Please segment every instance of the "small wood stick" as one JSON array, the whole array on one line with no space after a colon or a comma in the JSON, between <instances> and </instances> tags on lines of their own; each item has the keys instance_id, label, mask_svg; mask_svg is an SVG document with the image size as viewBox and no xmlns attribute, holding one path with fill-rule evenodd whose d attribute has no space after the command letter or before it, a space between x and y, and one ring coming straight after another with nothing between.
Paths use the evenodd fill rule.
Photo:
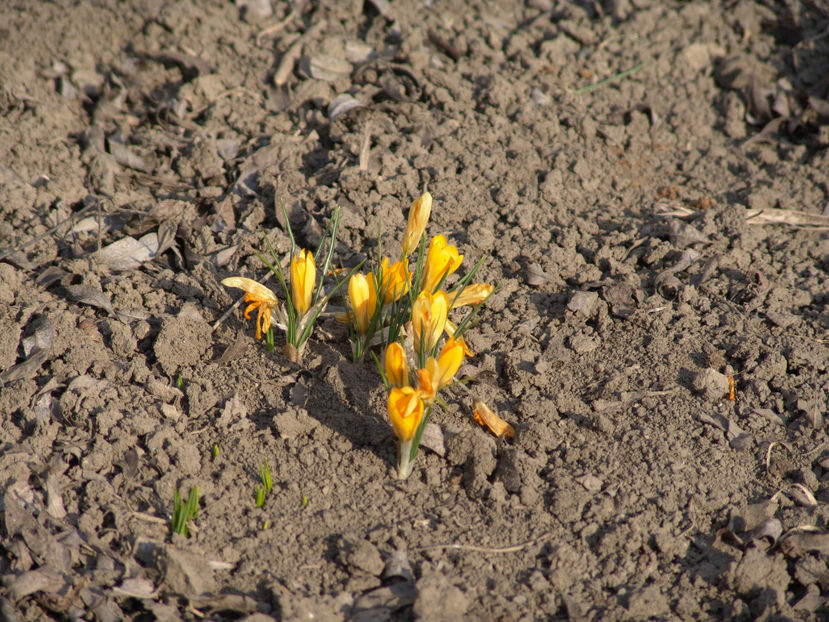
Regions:
<instances>
[{"instance_id":1,"label":"small wood stick","mask_svg":"<svg viewBox=\"0 0 829 622\"><path fill-rule=\"evenodd\" d=\"M273 79L274 86L281 87L286 83L293 69L296 62L301 54L302 48L306 42L325 28L325 22L319 21L312 26L284 53Z\"/></svg>"},{"instance_id":2,"label":"small wood stick","mask_svg":"<svg viewBox=\"0 0 829 622\"><path fill-rule=\"evenodd\" d=\"M369 163L370 144L371 132L371 125L368 121L364 129L364 134L359 159L359 169L362 171L367 171Z\"/></svg>"},{"instance_id":3,"label":"small wood stick","mask_svg":"<svg viewBox=\"0 0 829 622\"><path fill-rule=\"evenodd\" d=\"M426 550L445 549L461 550L488 553L506 553L517 552L542 540L549 538L553 532L545 532L537 537L515 545L504 547L483 547L474 545L451 543L453 544L441 544L418 547L414 550L422 551Z\"/></svg>"},{"instance_id":4,"label":"small wood stick","mask_svg":"<svg viewBox=\"0 0 829 622\"><path fill-rule=\"evenodd\" d=\"M256 35L256 45L260 45L262 38L269 36L274 36L280 32L293 21L297 14L296 10L291 10L287 17L278 23L262 30Z\"/></svg>"}]
</instances>

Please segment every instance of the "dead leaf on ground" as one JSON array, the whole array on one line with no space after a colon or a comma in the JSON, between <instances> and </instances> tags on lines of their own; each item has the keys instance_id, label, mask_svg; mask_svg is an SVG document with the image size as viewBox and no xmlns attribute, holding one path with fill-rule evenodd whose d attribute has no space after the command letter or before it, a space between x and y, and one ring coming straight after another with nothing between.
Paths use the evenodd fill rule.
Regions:
<instances>
[{"instance_id":1,"label":"dead leaf on ground","mask_svg":"<svg viewBox=\"0 0 829 622\"><path fill-rule=\"evenodd\" d=\"M4 383L22 379L26 379L34 377L43 364L48 360L52 347L54 332L48 317L39 315L30 325L33 329L32 334L22 339L21 344L26 356L26 360L4 371L0 376L0 382Z\"/></svg>"},{"instance_id":2,"label":"dead leaf on ground","mask_svg":"<svg viewBox=\"0 0 829 622\"><path fill-rule=\"evenodd\" d=\"M88 285L68 285L65 288L69 296L73 301L84 304L103 309L112 315L114 311L109 299L101 290L94 286Z\"/></svg>"},{"instance_id":3,"label":"dead leaf on ground","mask_svg":"<svg viewBox=\"0 0 829 622\"><path fill-rule=\"evenodd\" d=\"M101 249L99 257L112 271L125 271L134 269L139 267L144 263L154 258L159 250L158 236L156 232L149 232L138 240L132 237L125 237Z\"/></svg>"},{"instance_id":4,"label":"dead leaf on ground","mask_svg":"<svg viewBox=\"0 0 829 622\"><path fill-rule=\"evenodd\" d=\"M73 584L62 572L52 568L47 567L23 573L14 577L7 584L7 589L12 601L16 602L27 596L38 592L53 595L63 594L71 590Z\"/></svg>"},{"instance_id":5,"label":"dead leaf on ground","mask_svg":"<svg viewBox=\"0 0 829 622\"><path fill-rule=\"evenodd\" d=\"M444 443L444 437L443 432L439 425L429 421L425 426L421 440L421 445L424 447L429 449L441 457L446 456L446 451Z\"/></svg>"}]
</instances>

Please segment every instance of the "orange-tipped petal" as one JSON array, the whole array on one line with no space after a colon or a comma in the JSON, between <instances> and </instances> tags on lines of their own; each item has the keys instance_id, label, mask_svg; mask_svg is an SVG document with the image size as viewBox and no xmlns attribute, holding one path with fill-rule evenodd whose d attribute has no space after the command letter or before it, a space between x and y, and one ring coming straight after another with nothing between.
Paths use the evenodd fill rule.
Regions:
<instances>
[{"instance_id":1,"label":"orange-tipped petal","mask_svg":"<svg viewBox=\"0 0 829 622\"><path fill-rule=\"evenodd\" d=\"M222 281L222 285L242 289L245 293L244 300L249 303L244 312L244 317L249 320L252 310L258 309L256 321L256 339L261 338L262 333L269 330L271 323L271 310L277 306L278 301L274 293L269 289L256 281L243 277L228 277Z\"/></svg>"}]
</instances>

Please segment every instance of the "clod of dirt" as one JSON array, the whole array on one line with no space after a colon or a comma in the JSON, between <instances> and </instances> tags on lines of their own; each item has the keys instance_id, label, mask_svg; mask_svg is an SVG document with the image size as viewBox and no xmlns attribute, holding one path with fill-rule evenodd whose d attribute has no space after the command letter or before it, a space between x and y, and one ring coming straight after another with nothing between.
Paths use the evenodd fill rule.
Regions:
<instances>
[{"instance_id":1,"label":"clod of dirt","mask_svg":"<svg viewBox=\"0 0 829 622\"><path fill-rule=\"evenodd\" d=\"M596 335L580 333L572 336L569 338L568 343L569 347L577 354L587 354L597 349L600 344L600 338Z\"/></svg>"},{"instance_id":2,"label":"clod of dirt","mask_svg":"<svg viewBox=\"0 0 829 622\"><path fill-rule=\"evenodd\" d=\"M635 591L629 596L627 606L627 612L630 617L634 619L650 619L670 613L670 604L668 598L663 594L658 585L653 584Z\"/></svg>"},{"instance_id":3,"label":"clod of dirt","mask_svg":"<svg viewBox=\"0 0 829 622\"><path fill-rule=\"evenodd\" d=\"M739 563L733 563L725 578L726 584L743 597L754 598L762 593L773 594L778 606L782 605L785 601L786 589L790 580L787 570L786 559L781 555L767 555L765 551L757 548L748 548Z\"/></svg>"},{"instance_id":4,"label":"clod of dirt","mask_svg":"<svg viewBox=\"0 0 829 622\"><path fill-rule=\"evenodd\" d=\"M155 343L154 350L158 361L167 376L173 376L182 368L197 364L203 357L212 342L210 326L206 322L183 317L165 319Z\"/></svg>"},{"instance_id":5,"label":"clod of dirt","mask_svg":"<svg viewBox=\"0 0 829 622\"><path fill-rule=\"evenodd\" d=\"M515 447L505 447L500 449L496 477L503 482L505 489L512 493L520 493L521 502L528 506L534 505L540 497L541 481L537 473L536 462L520 449Z\"/></svg>"},{"instance_id":6,"label":"clod of dirt","mask_svg":"<svg viewBox=\"0 0 829 622\"><path fill-rule=\"evenodd\" d=\"M156 568L163 574L165 582L170 589L181 594L201 594L215 590L216 584L211 567L206 559L199 554L189 550L184 550L168 545L155 547L153 562Z\"/></svg>"},{"instance_id":7,"label":"clod of dirt","mask_svg":"<svg viewBox=\"0 0 829 622\"><path fill-rule=\"evenodd\" d=\"M592 292L581 291L575 293L571 298L567 306L568 310L585 318L590 318L596 313L598 300L598 293Z\"/></svg>"},{"instance_id":8,"label":"clod of dirt","mask_svg":"<svg viewBox=\"0 0 829 622\"><path fill-rule=\"evenodd\" d=\"M638 304L637 300L638 292L634 286L628 283L621 282L608 285L603 289L602 294L605 300L610 306L612 314L618 317L625 318L630 316L634 311Z\"/></svg>"},{"instance_id":9,"label":"clod of dirt","mask_svg":"<svg viewBox=\"0 0 829 622\"><path fill-rule=\"evenodd\" d=\"M580 520L585 506L592 495L585 491L559 489L554 493L551 506L552 512L559 520L567 522L574 522Z\"/></svg>"},{"instance_id":10,"label":"clod of dirt","mask_svg":"<svg viewBox=\"0 0 829 622\"><path fill-rule=\"evenodd\" d=\"M317 420L312 417L303 409L292 408L276 414L273 416L273 425L281 438L295 438L303 436L318 426Z\"/></svg>"},{"instance_id":11,"label":"clod of dirt","mask_svg":"<svg viewBox=\"0 0 829 622\"><path fill-rule=\"evenodd\" d=\"M385 565L376 547L365 539L351 536L342 536L338 542L338 554L340 562L347 568L357 569L373 576L380 576L384 569Z\"/></svg>"},{"instance_id":12,"label":"clod of dirt","mask_svg":"<svg viewBox=\"0 0 829 622\"><path fill-rule=\"evenodd\" d=\"M413 582L408 581L378 588L362 594L355 600L349 619L357 621L361 620L370 621L390 620L393 612L414 603L416 595L416 590Z\"/></svg>"},{"instance_id":13,"label":"clod of dirt","mask_svg":"<svg viewBox=\"0 0 829 622\"><path fill-rule=\"evenodd\" d=\"M729 394L729 382L727 376L711 368L707 368L695 374L692 384L694 390L707 399L712 400L717 400L721 399Z\"/></svg>"},{"instance_id":14,"label":"clod of dirt","mask_svg":"<svg viewBox=\"0 0 829 622\"><path fill-rule=\"evenodd\" d=\"M469 598L458 588L451 584L443 574L435 572L426 575L419 580L416 585L418 593L413 608L415 619L432 622L453 622L462 620L470 604Z\"/></svg>"},{"instance_id":15,"label":"clod of dirt","mask_svg":"<svg viewBox=\"0 0 829 622\"><path fill-rule=\"evenodd\" d=\"M311 597L295 597L288 593L280 594L278 598L281 611L280 619L284 622L306 622L310 620L317 622L341 622L346 619L346 613L350 612L353 600L352 596L346 592L341 592L335 596Z\"/></svg>"},{"instance_id":16,"label":"clod of dirt","mask_svg":"<svg viewBox=\"0 0 829 622\"><path fill-rule=\"evenodd\" d=\"M489 487L488 478L496 468L496 442L491 436L481 433L472 434L460 432L448 436L445 443L447 460L452 464L457 466L464 465L463 483L468 493L474 497L482 496Z\"/></svg>"}]
</instances>

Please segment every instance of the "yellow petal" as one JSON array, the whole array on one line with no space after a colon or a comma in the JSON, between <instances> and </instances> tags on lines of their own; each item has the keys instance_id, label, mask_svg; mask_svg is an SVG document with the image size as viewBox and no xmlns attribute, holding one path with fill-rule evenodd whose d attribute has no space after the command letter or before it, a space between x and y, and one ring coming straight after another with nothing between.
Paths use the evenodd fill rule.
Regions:
<instances>
[{"instance_id":1,"label":"yellow petal","mask_svg":"<svg viewBox=\"0 0 829 622\"><path fill-rule=\"evenodd\" d=\"M433 295L423 290L418 296L412 308L412 323L415 349L419 349L422 341L426 352L431 352L437 343L444 329L447 319L449 303L446 293L442 291L438 291Z\"/></svg>"},{"instance_id":2,"label":"yellow petal","mask_svg":"<svg viewBox=\"0 0 829 622\"><path fill-rule=\"evenodd\" d=\"M441 279L455 272L461 264L464 256L459 254L456 247L448 244L445 236L441 234L431 239L421 282L421 290L430 292L434 291Z\"/></svg>"},{"instance_id":3,"label":"yellow petal","mask_svg":"<svg viewBox=\"0 0 829 622\"><path fill-rule=\"evenodd\" d=\"M452 299L452 309L466 305L477 305L487 299L494 289L494 286L487 284L478 283L468 285Z\"/></svg>"},{"instance_id":4,"label":"yellow petal","mask_svg":"<svg viewBox=\"0 0 829 622\"><path fill-rule=\"evenodd\" d=\"M311 305L313 291L315 286L316 274L316 268L312 252L302 249L299 254L292 259L290 268L291 278L292 301L298 316L302 316L307 312Z\"/></svg>"},{"instance_id":5,"label":"yellow petal","mask_svg":"<svg viewBox=\"0 0 829 622\"><path fill-rule=\"evenodd\" d=\"M270 289L256 281L245 277L229 277L222 280L221 283L226 286L241 289L248 294L247 299L251 301L263 301L272 304L276 304L278 300L275 295Z\"/></svg>"},{"instance_id":6,"label":"yellow petal","mask_svg":"<svg viewBox=\"0 0 829 622\"><path fill-rule=\"evenodd\" d=\"M412 387L392 388L387 405L391 423L395 434L400 441L405 443L413 438L423 416L423 403Z\"/></svg>"},{"instance_id":7,"label":"yellow petal","mask_svg":"<svg viewBox=\"0 0 829 622\"><path fill-rule=\"evenodd\" d=\"M438 358L438 363L440 372L439 389L451 384L462 362L464 354L464 346L460 341L450 338L443 347Z\"/></svg>"},{"instance_id":8,"label":"yellow petal","mask_svg":"<svg viewBox=\"0 0 829 622\"><path fill-rule=\"evenodd\" d=\"M361 334L366 334L370 323L376 309L376 292L373 275L369 275L370 279L361 273L355 273L350 277L348 288L349 300L355 317L356 327Z\"/></svg>"},{"instance_id":9,"label":"yellow petal","mask_svg":"<svg viewBox=\"0 0 829 622\"><path fill-rule=\"evenodd\" d=\"M474 403L474 418L479 424L486 427L497 437L514 438L514 428L508 423L502 419L495 413L487 407L485 403L476 400Z\"/></svg>"},{"instance_id":10,"label":"yellow petal","mask_svg":"<svg viewBox=\"0 0 829 622\"><path fill-rule=\"evenodd\" d=\"M389 259L384 257L381 264L381 288L384 298L384 304L389 304L395 301L408 292L411 280L411 276L408 270L408 259L404 259L389 266Z\"/></svg>"},{"instance_id":11,"label":"yellow petal","mask_svg":"<svg viewBox=\"0 0 829 622\"><path fill-rule=\"evenodd\" d=\"M385 355L384 368L387 379L393 387L400 388L408 385L408 366L404 349L399 343L393 342L388 345Z\"/></svg>"},{"instance_id":12,"label":"yellow petal","mask_svg":"<svg viewBox=\"0 0 829 622\"><path fill-rule=\"evenodd\" d=\"M455 339L455 333L457 329L457 325L452 322L451 320L447 319L445 323L444 330L447 336L453 339L463 347L465 356L469 357L473 357L474 353L468 346L463 338L461 337Z\"/></svg>"},{"instance_id":13,"label":"yellow petal","mask_svg":"<svg viewBox=\"0 0 829 622\"><path fill-rule=\"evenodd\" d=\"M426 192L412 204L409 211L407 227L403 237L402 246L402 256L407 257L410 253L416 249L424 232L431 212L432 200L430 193Z\"/></svg>"}]
</instances>

